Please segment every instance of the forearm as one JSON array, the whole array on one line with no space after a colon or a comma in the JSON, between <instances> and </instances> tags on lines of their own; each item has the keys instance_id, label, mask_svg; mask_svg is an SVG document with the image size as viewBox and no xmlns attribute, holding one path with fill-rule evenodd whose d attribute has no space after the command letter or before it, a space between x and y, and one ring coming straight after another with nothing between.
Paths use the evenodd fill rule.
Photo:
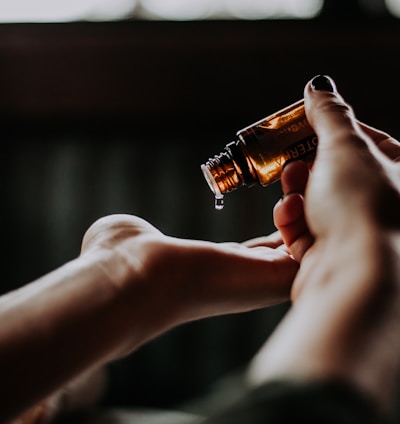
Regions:
<instances>
[{"instance_id":1,"label":"forearm","mask_svg":"<svg viewBox=\"0 0 400 424\"><path fill-rule=\"evenodd\" d=\"M337 378L349 382L366 393L383 408L387 406L395 386L399 369L398 353L400 349L400 339L397 328L400 321L399 287L398 254L390 243L384 243L385 247L375 245L375 260L369 260L366 251L362 249L350 256L346 250L332 258L322 258L314 264L315 270L309 268L307 286L301 296L254 361L250 370L250 380L257 385L272 379L288 377L302 381L312 381L329 378ZM360 254L363 259L356 261L355 254ZM340 264L334 262L341 258Z\"/></svg>"},{"instance_id":2,"label":"forearm","mask_svg":"<svg viewBox=\"0 0 400 424\"><path fill-rule=\"evenodd\" d=\"M0 302L0 374L4 383L0 389L0 423L44 398L63 385L89 368L97 367L115 358L126 348L123 334L129 329L132 336L129 341L131 348L141 343L148 335L140 316L143 312L139 306L134 313L135 304L128 307L122 287L110 279L101 264L115 258L85 256L77 259L36 281L3 297ZM117 268L124 274L123 265L115 263Z\"/></svg>"},{"instance_id":3,"label":"forearm","mask_svg":"<svg viewBox=\"0 0 400 424\"><path fill-rule=\"evenodd\" d=\"M100 402L105 390L107 382L107 374L105 366L86 371L64 385L45 399L37 403L22 414L19 414L17 418L7 424L49 424L53 422L59 422L58 418L69 416L73 416L73 414L82 412L96 406Z\"/></svg>"}]
</instances>

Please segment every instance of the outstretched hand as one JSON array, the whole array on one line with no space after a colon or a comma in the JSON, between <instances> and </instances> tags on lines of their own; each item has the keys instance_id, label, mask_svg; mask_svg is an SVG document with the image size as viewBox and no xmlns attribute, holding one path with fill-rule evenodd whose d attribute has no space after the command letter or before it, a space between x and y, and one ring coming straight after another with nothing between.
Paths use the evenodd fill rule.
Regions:
<instances>
[{"instance_id":1,"label":"outstretched hand","mask_svg":"<svg viewBox=\"0 0 400 424\"><path fill-rule=\"evenodd\" d=\"M145 303L147 311L151 311L151 320L157 321L154 328L156 333L171 325L175 325L186 321L210 316L256 309L289 300L291 286L299 266L286 249L278 232L241 243L216 243L205 241L180 239L165 235L145 220L132 215L113 215L101 219L94 223L85 235L82 246L82 257L92 256L103 257L106 251L113 261L104 260L102 266L116 286L128 293L137 291L139 287ZM126 300L135 303L135 299L128 296Z\"/></svg>"},{"instance_id":2,"label":"outstretched hand","mask_svg":"<svg viewBox=\"0 0 400 424\"><path fill-rule=\"evenodd\" d=\"M186 240L167 236L143 219L129 215L112 215L97 220L84 235L80 256L33 282L0 298L0 374L7 383L0 392L3 402L0 414L0 422L19 416L23 419L36 421L60 412L60 407L65 404L76 405L76 399L91 401L94 395L90 390L84 398L81 394L88 386L82 373L93 372L95 376L101 375L101 367L107 363L127 355L154 337L182 323L205 317L252 310L288 300L292 283L298 269L298 264L287 251L278 233L241 243L217 243L194 240ZM36 383L21 386L20 381L31 381ZM69 401L65 403L65 387Z\"/></svg>"}]
</instances>

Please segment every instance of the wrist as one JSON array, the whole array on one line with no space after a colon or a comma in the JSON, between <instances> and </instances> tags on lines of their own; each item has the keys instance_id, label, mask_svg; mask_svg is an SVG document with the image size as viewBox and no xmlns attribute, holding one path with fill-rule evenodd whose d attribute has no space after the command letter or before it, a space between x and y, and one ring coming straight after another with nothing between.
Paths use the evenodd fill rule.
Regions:
<instances>
[{"instance_id":1,"label":"wrist","mask_svg":"<svg viewBox=\"0 0 400 424\"><path fill-rule=\"evenodd\" d=\"M267 380L289 377L305 381L310 381L327 378L339 378L349 382L370 395L383 409L393 392L400 365L397 352L400 348L400 337L398 333L400 302L400 276L398 241L395 243L381 231L372 229L368 233L346 244L318 245L303 260L298 278L303 286L299 292L293 307L252 363L249 373L250 381L254 384L259 384ZM338 252L333 257L329 252Z\"/></svg>"},{"instance_id":2,"label":"wrist","mask_svg":"<svg viewBox=\"0 0 400 424\"><path fill-rule=\"evenodd\" d=\"M100 248L85 252L80 259L91 263L103 276L113 294L111 302L116 326L115 333L119 335L120 344L115 354L116 357L123 357L157 335L167 330L178 323L181 305L177 304L179 299L174 296L174 291L169 282L172 278L171 273L172 268L165 248L158 238L150 236L143 236L140 240L136 239L133 246L125 246L121 243L118 249Z\"/></svg>"}]
</instances>

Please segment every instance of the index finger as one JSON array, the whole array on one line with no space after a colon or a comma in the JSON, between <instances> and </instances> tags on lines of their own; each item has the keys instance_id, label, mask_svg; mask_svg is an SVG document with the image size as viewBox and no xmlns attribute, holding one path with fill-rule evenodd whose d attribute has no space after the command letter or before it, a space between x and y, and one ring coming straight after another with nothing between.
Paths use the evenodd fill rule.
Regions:
<instances>
[{"instance_id":1,"label":"index finger","mask_svg":"<svg viewBox=\"0 0 400 424\"><path fill-rule=\"evenodd\" d=\"M395 162L400 162L400 144L397 140L386 133L361 122L358 122L360 127L374 142L382 153L383 153L390 159Z\"/></svg>"}]
</instances>

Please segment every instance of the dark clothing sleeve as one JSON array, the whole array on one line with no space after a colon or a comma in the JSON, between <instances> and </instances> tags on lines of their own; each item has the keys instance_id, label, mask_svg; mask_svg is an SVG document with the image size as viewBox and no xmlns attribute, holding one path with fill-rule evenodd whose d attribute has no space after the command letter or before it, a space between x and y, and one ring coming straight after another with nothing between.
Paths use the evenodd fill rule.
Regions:
<instances>
[{"instance_id":1,"label":"dark clothing sleeve","mask_svg":"<svg viewBox=\"0 0 400 424\"><path fill-rule=\"evenodd\" d=\"M374 405L366 396L344 382L332 381L326 381L307 383L278 381L265 384L245 394L242 398L220 412L206 419L202 424L290 424L380 424L385 422L380 416Z\"/></svg>"}]
</instances>

